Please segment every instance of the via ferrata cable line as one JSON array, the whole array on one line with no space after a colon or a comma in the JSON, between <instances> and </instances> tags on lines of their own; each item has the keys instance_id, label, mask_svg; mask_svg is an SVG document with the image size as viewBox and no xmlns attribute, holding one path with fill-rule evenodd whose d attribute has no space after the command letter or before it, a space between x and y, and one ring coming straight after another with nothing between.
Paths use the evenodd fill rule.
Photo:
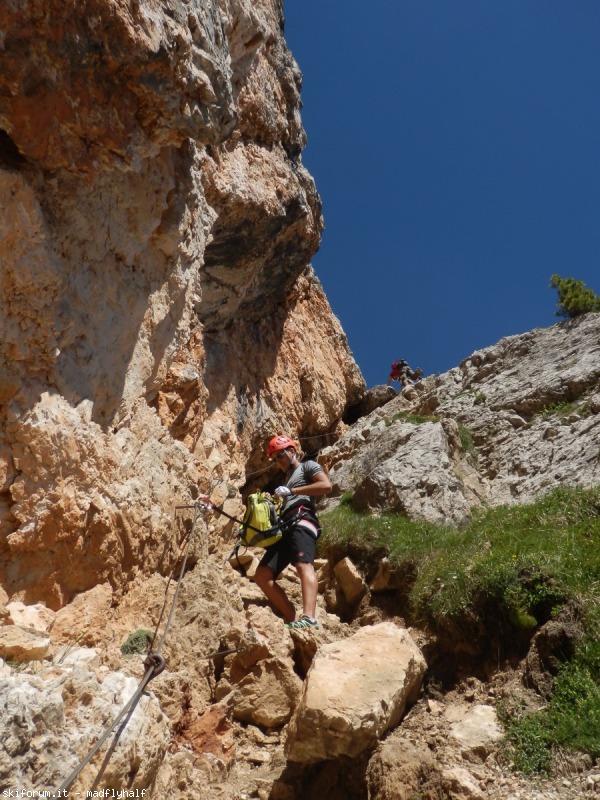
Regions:
<instances>
[{"instance_id":1,"label":"via ferrata cable line","mask_svg":"<svg viewBox=\"0 0 600 800\"><path fill-rule=\"evenodd\" d=\"M166 660L160 653L173 618L181 584L183 578L191 544L194 536L197 521L200 515L200 508L195 505L195 513L186 546L169 615L161 638L155 651L149 653L144 662L146 671L135 692L97 742L92 749L55 791L54 796L66 796L66 792L77 778L83 769L97 753L116 727L125 719L123 724L115 736L119 736L127 722L126 718L133 712L150 680L160 674L166 668ZM165 606L164 604L154 636L153 643L157 633ZM213 657L220 654L216 653L208 657ZM178 506L175 508L182 508L190 506Z\"/></svg>"}]
</instances>

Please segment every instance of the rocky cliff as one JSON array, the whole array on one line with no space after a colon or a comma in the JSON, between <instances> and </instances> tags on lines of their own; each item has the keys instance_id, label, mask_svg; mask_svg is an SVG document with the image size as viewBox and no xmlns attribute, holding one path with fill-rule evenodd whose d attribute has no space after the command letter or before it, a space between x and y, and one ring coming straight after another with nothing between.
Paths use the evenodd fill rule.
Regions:
<instances>
[{"instance_id":1,"label":"rocky cliff","mask_svg":"<svg viewBox=\"0 0 600 800\"><path fill-rule=\"evenodd\" d=\"M499 734L488 688L473 681L447 697L415 703L426 668L422 634L394 616L345 623L327 609L324 592L369 600L364 580L349 559L318 561L320 633L284 631L251 579L257 558L246 556L247 580L226 563L228 532L215 517L194 517L186 505L201 487L237 513L243 490L271 479L263 440L284 429L300 438L306 452L320 450L339 495L352 491L357 506L461 524L474 506L527 500L559 483L597 484L599 314L503 341L398 396L381 386L368 393L310 262L323 227L318 193L301 160L300 73L283 40L283 10L279 0L28 0L0 7L0 280L4 299L0 349L0 789L57 791L142 686L147 632L168 632L162 650L168 667L154 678L120 729L73 781L72 791L153 791L155 796L289 800L297 797L426 798L537 797L506 779L494 750ZM281 577L292 599L299 601L298 578L291 568ZM574 799L571 789L542 788L545 798ZM600 776L587 778L596 791Z\"/></svg>"},{"instance_id":2,"label":"rocky cliff","mask_svg":"<svg viewBox=\"0 0 600 800\"><path fill-rule=\"evenodd\" d=\"M242 487L246 473L265 468L264 439L283 430L307 438L335 429L348 403L358 398L364 386L341 329L309 264L323 228L319 196L299 157L306 141L299 117L301 75L282 38L282 8L279 0L218 2L89 0L69 3L33 0L0 8L2 70L0 77L0 247L3 310L0 335L0 581L11 598L44 603L56 610L82 592L106 581L118 595L136 575L170 570L169 539L173 508L199 481L207 490L219 482Z\"/></svg>"},{"instance_id":3,"label":"rocky cliff","mask_svg":"<svg viewBox=\"0 0 600 800\"><path fill-rule=\"evenodd\" d=\"M351 492L356 509L390 510L433 522L462 524L475 508L525 503L558 486L595 486L600 480L600 314L596 313L501 340L498 344L476 352L447 373L429 377L398 394L384 386L371 389L352 412L354 416L362 414L348 432L321 454L334 484L334 495ZM339 502L334 496L329 505Z\"/></svg>"}]
</instances>

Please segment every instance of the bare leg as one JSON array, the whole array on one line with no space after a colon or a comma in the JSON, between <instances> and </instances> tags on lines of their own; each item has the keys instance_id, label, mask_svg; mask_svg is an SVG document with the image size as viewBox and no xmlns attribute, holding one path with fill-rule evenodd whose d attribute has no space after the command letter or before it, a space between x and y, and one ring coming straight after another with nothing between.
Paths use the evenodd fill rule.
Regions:
<instances>
[{"instance_id":1,"label":"bare leg","mask_svg":"<svg viewBox=\"0 0 600 800\"><path fill-rule=\"evenodd\" d=\"M254 579L257 584L262 591L275 608L283 617L286 623L295 620L295 609L282 588L276 583L273 571L268 566L259 566L256 571Z\"/></svg>"},{"instance_id":2,"label":"bare leg","mask_svg":"<svg viewBox=\"0 0 600 800\"><path fill-rule=\"evenodd\" d=\"M316 618L316 608L318 589L318 583L313 563L296 563L295 566L299 576L301 585L303 604L303 613L313 618Z\"/></svg>"}]
</instances>

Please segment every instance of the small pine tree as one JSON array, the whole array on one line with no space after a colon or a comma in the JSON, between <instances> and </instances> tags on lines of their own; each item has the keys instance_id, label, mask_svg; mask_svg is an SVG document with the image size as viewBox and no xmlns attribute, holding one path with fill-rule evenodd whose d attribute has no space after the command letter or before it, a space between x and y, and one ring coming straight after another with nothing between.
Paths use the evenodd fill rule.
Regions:
<instances>
[{"instance_id":1,"label":"small pine tree","mask_svg":"<svg viewBox=\"0 0 600 800\"><path fill-rule=\"evenodd\" d=\"M593 290L589 289L583 282L570 277L564 278L555 273L551 278L550 287L558 290L558 300L556 316L572 318L589 312L600 311L600 296L596 295Z\"/></svg>"}]
</instances>

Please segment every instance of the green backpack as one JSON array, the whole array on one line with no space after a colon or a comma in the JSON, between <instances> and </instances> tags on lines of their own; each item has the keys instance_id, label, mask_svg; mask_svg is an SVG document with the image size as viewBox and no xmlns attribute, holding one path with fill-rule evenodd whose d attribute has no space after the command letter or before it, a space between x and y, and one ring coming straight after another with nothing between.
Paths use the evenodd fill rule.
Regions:
<instances>
[{"instance_id":1,"label":"green backpack","mask_svg":"<svg viewBox=\"0 0 600 800\"><path fill-rule=\"evenodd\" d=\"M279 541L282 537L282 530L277 526L278 520L275 504L262 492L259 491L248 496L245 515L241 524L239 535L240 544L247 546L265 548Z\"/></svg>"}]
</instances>

